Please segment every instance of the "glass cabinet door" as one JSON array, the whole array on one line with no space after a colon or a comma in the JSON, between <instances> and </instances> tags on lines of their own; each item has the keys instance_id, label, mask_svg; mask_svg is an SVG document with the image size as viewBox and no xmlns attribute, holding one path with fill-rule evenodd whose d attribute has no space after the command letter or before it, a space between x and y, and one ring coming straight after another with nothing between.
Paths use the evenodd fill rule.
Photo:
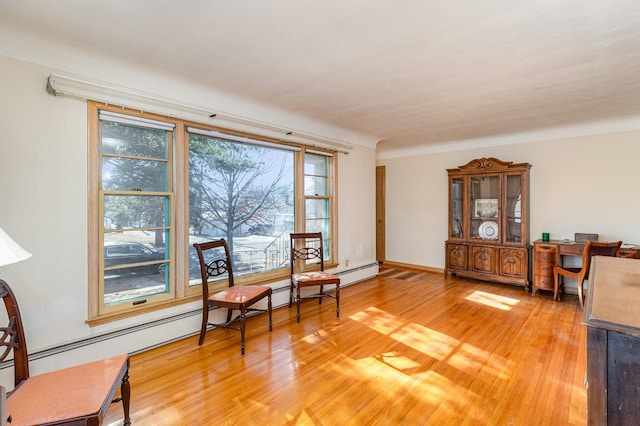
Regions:
<instances>
[{"instance_id":1,"label":"glass cabinet door","mask_svg":"<svg viewBox=\"0 0 640 426\"><path fill-rule=\"evenodd\" d=\"M450 228L449 232L450 238L464 238L464 228L463 223L464 219L463 214L463 201L464 185L463 178L450 178L450 218L449 220Z\"/></svg>"},{"instance_id":2,"label":"glass cabinet door","mask_svg":"<svg viewBox=\"0 0 640 426\"><path fill-rule=\"evenodd\" d=\"M498 240L500 237L499 233L500 213L500 179L499 175L487 175L480 177L470 177L470 201L468 210L470 225L470 238L476 238L484 240Z\"/></svg>"},{"instance_id":3,"label":"glass cabinet door","mask_svg":"<svg viewBox=\"0 0 640 426\"><path fill-rule=\"evenodd\" d=\"M522 180L521 175L517 174L518 175L506 175L506 186L505 191L506 197L505 212L504 216L506 221L504 229L506 233L505 238L505 242L518 243L522 241L522 228L523 224L522 217Z\"/></svg>"}]
</instances>

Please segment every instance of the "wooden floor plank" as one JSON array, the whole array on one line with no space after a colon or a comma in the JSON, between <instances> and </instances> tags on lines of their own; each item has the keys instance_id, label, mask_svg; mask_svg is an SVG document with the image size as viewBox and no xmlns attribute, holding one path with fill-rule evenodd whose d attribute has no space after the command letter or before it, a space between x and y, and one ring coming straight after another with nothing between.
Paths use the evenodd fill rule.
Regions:
<instances>
[{"instance_id":1,"label":"wooden floor plank","mask_svg":"<svg viewBox=\"0 0 640 426\"><path fill-rule=\"evenodd\" d=\"M391 425L527 425L531 424L582 425L586 423L585 357L585 327L581 325L581 311L576 297L566 296L564 302L555 302L547 295L532 296L519 287L482 282L417 271L386 270L377 278L341 289L341 317L337 320L333 303L303 302L301 324L295 324L295 309L281 308L274 311L274 331L269 334L263 317L248 319L246 356L239 356L239 333L227 329L209 332L202 347L195 336L131 357L131 417L134 425L272 425ZM103 424L122 424L121 406L113 404Z\"/></svg>"}]
</instances>

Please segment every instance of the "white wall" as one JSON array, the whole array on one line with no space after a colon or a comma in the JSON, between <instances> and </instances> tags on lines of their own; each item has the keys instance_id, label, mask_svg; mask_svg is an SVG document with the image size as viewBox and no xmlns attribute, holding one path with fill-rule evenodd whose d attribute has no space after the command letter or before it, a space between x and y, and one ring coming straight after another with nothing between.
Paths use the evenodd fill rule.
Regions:
<instances>
[{"instance_id":1,"label":"white wall","mask_svg":"<svg viewBox=\"0 0 640 426\"><path fill-rule=\"evenodd\" d=\"M637 166L640 155L640 130L483 148L379 160L377 164L386 166L387 260L436 268L445 268L444 242L447 238L447 169L463 165L474 158L493 157L506 161L531 163L531 201L530 220L531 240L540 239L542 232L549 232L552 239L573 238L575 232L599 233L601 241L617 241L640 244L638 181Z\"/></svg>"},{"instance_id":2,"label":"white wall","mask_svg":"<svg viewBox=\"0 0 640 426\"><path fill-rule=\"evenodd\" d=\"M197 331L201 319L195 315L154 327L140 326L147 322L198 309L199 303L182 305L135 318L93 327L86 324L87 313L87 109L84 101L49 95L45 89L46 79L51 72L66 71L72 73L78 70L60 70L0 55L0 121L2 132L0 143L0 226L33 255L31 259L1 269L0 276L10 284L17 295L24 320L29 352L34 353L99 335L138 326L142 330L31 362L32 374L123 352L131 352ZM337 271L344 271L347 258L350 269L375 264L375 152L373 148L356 147L347 155L339 154L338 194L339 198L339 255L342 265ZM376 273L377 268L368 268L344 275L343 282L347 283L363 279ZM176 97L189 82L174 81L168 93L163 92L164 86L158 86L156 95ZM0 374L0 384L12 388L12 368L5 368ZM292 120L291 116L279 117L271 110L271 117L253 116L257 120ZM232 111L246 117L262 109ZM275 303L284 303L286 293L279 293ZM304 128L310 123L294 122L293 127ZM126 72L121 69L118 74L121 85ZM188 98L177 98L185 102L193 101ZM205 98L207 94L200 91L199 96Z\"/></svg>"}]
</instances>

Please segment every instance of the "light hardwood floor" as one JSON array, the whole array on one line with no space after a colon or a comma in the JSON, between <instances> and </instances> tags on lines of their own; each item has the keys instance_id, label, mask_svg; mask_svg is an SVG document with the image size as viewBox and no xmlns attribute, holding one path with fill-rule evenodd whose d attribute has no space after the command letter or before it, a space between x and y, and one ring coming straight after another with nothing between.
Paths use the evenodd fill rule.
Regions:
<instances>
[{"instance_id":1,"label":"light hardwood floor","mask_svg":"<svg viewBox=\"0 0 640 426\"><path fill-rule=\"evenodd\" d=\"M301 324L296 324L295 309L281 308L274 311L273 333L268 333L266 316L253 317L248 323L246 356L239 355L239 332L218 329L208 333L203 346L198 346L196 336L131 357L131 417L134 425L572 425L586 424L586 393L583 376L586 370L585 327L581 325L582 311L575 296L565 296L564 302L555 302L544 292L534 298L519 287L453 278L430 273L384 270L378 278L342 288L340 320L335 317L335 301L326 299L321 306L313 301L303 302ZM122 424L122 405L113 403L103 424Z\"/></svg>"}]
</instances>

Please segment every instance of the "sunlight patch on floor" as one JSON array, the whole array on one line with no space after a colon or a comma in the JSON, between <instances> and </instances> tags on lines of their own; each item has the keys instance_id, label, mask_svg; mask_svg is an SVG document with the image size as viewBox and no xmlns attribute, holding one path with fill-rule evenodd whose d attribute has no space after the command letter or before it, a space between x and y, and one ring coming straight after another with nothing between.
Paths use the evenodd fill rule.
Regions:
<instances>
[{"instance_id":1,"label":"sunlight patch on floor","mask_svg":"<svg viewBox=\"0 0 640 426\"><path fill-rule=\"evenodd\" d=\"M321 329L317 331L302 338L302 341L309 344L318 344L322 343L326 339L331 337L328 332L328 331L324 329Z\"/></svg>"},{"instance_id":2,"label":"sunlight patch on floor","mask_svg":"<svg viewBox=\"0 0 640 426\"><path fill-rule=\"evenodd\" d=\"M387 399L392 399L401 397L408 392L426 402L438 404L449 397L452 390L456 385L448 379L431 370L412 375L408 375L397 369L388 362L382 362L374 356L356 360L349 358L343 359L333 367L336 372L343 374L349 371L357 372L359 379L372 389L385 389L381 396ZM407 362L407 357L397 357L402 362ZM417 363L408 360L412 367ZM348 362L350 366L340 365ZM390 360L386 357L385 361Z\"/></svg>"},{"instance_id":3,"label":"sunlight patch on floor","mask_svg":"<svg viewBox=\"0 0 640 426\"><path fill-rule=\"evenodd\" d=\"M357 391L363 395L371 395L363 403L371 406L380 405L388 405L388 401L412 399L417 400L409 412L399 413L387 413L387 420L392 420L394 415L406 415L410 417L423 416L423 413L431 409L444 410L454 413L461 407L482 405L482 397L475 392L456 383L434 370L423 371L410 375L405 374L394 366L388 356L384 359L388 364L372 357L363 358L358 360L348 359L341 360L340 364L347 363L351 365L333 365L336 373L344 374L349 371L357 372L358 378L364 385ZM401 356L396 358L401 364L407 362L407 367L414 368L416 363ZM357 425L357 413L351 411L350 415L354 417ZM367 389L376 391L366 394ZM394 355L392 352L385 355Z\"/></svg>"},{"instance_id":4,"label":"sunlight patch on floor","mask_svg":"<svg viewBox=\"0 0 640 426\"><path fill-rule=\"evenodd\" d=\"M438 405L438 411L434 412L434 417L443 418L443 417L456 418L462 410L467 414L468 407L475 407L483 405L483 397L473 391L453 382L448 378L434 371L430 370L419 374L422 388L419 391L424 393L423 399L427 399L430 403ZM435 414L444 412L448 414L443 416ZM475 413L476 420L481 420Z\"/></svg>"},{"instance_id":5,"label":"sunlight patch on floor","mask_svg":"<svg viewBox=\"0 0 640 426\"><path fill-rule=\"evenodd\" d=\"M460 344L460 341L449 336L415 323L409 323L395 332L388 336L412 348L441 361L449 357Z\"/></svg>"},{"instance_id":6,"label":"sunlight patch on floor","mask_svg":"<svg viewBox=\"0 0 640 426\"><path fill-rule=\"evenodd\" d=\"M377 357L380 361L385 363L398 370L404 371L417 368L421 365L416 362L405 356L401 355L396 351L384 353Z\"/></svg>"},{"instance_id":7,"label":"sunlight patch on floor","mask_svg":"<svg viewBox=\"0 0 640 426\"><path fill-rule=\"evenodd\" d=\"M509 369L515 364L512 362L492 354L475 346L463 343L449 359L447 362L452 366L468 374L474 375L481 371L485 374L505 380L509 379Z\"/></svg>"},{"instance_id":8,"label":"sunlight patch on floor","mask_svg":"<svg viewBox=\"0 0 640 426\"><path fill-rule=\"evenodd\" d=\"M405 325L405 321L386 312L374 307L370 307L365 310L367 311L362 311L350 316L350 319L365 324L370 328L384 335L388 335Z\"/></svg>"},{"instance_id":9,"label":"sunlight patch on floor","mask_svg":"<svg viewBox=\"0 0 640 426\"><path fill-rule=\"evenodd\" d=\"M399 317L374 307L370 307L353 315L349 318L358 322L409 347L425 354L439 361L443 361L455 368L472 376L484 375L505 380L509 379L509 371L514 363L482 349L416 323L404 321ZM417 363L398 352L395 351L376 356L380 362L385 363L401 371L408 371L416 368Z\"/></svg>"},{"instance_id":10,"label":"sunlight patch on floor","mask_svg":"<svg viewBox=\"0 0 640 426\"><path fill-rule=\"evenodd\" d=\"M460 345L459 341L444 334L415 323L408 323L400 318L374 307L369 307L364 311L354 314L350 318L361 323L378 332L388 336L410 347L426 354L438 360L443 360L450 355L455 348Z\"/></svg>"},{"instance_id":11,"label":"sunlight patch on floor","mask_svg":"<svg viewBox=\"0 0 640 426\"><path fill-rule=\"evenodd\" d=\"M503 310L510 311L519 301L519 300L486 292L478 290L476 290L464 299L474 302L483 304L488 306L497 308Z\"/></svg>"}]
</instances>

